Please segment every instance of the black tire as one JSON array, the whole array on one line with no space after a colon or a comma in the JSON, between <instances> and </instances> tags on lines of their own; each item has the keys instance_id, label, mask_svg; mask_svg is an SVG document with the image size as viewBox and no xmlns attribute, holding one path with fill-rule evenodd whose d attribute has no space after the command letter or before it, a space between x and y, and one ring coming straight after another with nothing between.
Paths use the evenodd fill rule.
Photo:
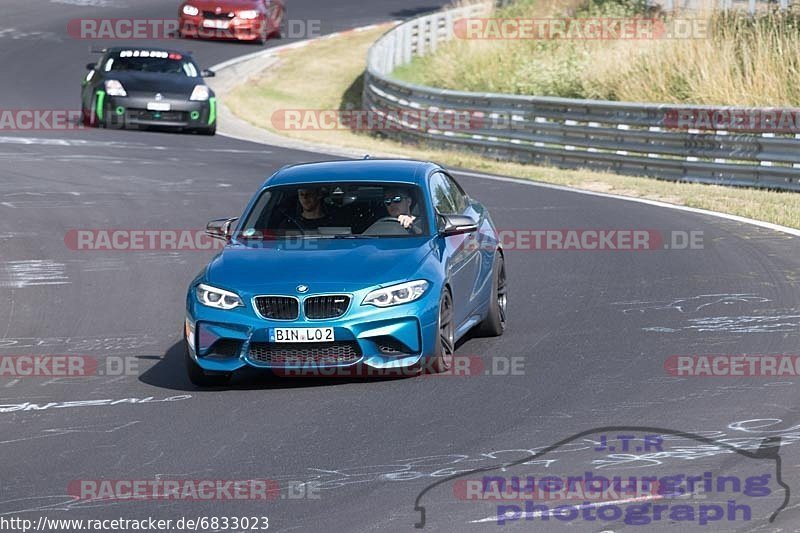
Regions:
<instances>
[{"instance_id":1,"label":"black tire","mask_svg":"<svg viewBox=\"0 0 800 533\"><path fill-rule=\"evenodd\" d=\"M91 127L96 128L100 127L100 122L94 107L94 101L92 101L91 104L92 105L91 109L86 109L81 103L82 117L82 124L87 127Z\"/></svg>"},{"instance_id":2,"label":"black tire","mask_svg":"<svg viewBox=\"0 0 800 533\"><path fill-rule=\"evenodd\" d=\"M103 113L103 117L101 121L99 121L103 128L109 129L113 129L113 125L111 119L110 110L110 106L104 106Z\"/></svg>"},{"instance_id":3,"label":"black tire","mask_svg":"<svg viewBox=\"0 0 800 533\"><path fill-rule=\"evenodd\" d=\"M487 316L477 327L478 335L495 337L502 335L506 328L507 294L507 283L503 257L498 250L495 254L492 276L492 293Z\"/></svg>"},{"instance_id":4,"label":"black tire","mask_svg":"<svg viewBox=\"0 0 800 533\"><path fill-rule=\"evenodd\" d=\"M217 127L215 122L213 125L207 128L203 128L196 131L201 135L214 136L216 133Z\"/></svg>"},{"instance_id":5,"label":"black tire","mask_svg":"<svg viewBox=\"0 0 800 533\"><path fill-rule=\"evenodd\" d=\"M184 352L187 374L191 383L196 386L201 387L217 387L226 385L231 380L232 373L220 373L208 374L193 360L189 354L188 347L184 339Z\"/></svg>"},{"instance_id":6,"label":"black tire","mask_svg":"<svg viewBox=\"0 0 800 533\"><path fill-rule=\"evenodd\" d=\"M435 372L446 372L452 367L455 344L455 327L453 323L453 301L449 290L445 289L440 299L439 305L438 332L435 357L432 362L432 370Z\"/></svg>"}]
</instances>

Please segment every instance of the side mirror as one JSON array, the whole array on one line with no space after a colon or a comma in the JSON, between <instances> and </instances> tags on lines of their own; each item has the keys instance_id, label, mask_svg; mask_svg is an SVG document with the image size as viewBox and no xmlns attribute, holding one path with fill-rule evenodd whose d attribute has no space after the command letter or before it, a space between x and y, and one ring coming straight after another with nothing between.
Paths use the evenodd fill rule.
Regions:
<instances>
[{"instance_id":1,"label":"side mirror","mask_svg":"<svg viewBox=\"0 0 800 533\"><path fill-rule=\"evenodd\" d=\"M86 69L89 70L94 70L96 66L96 64L94 63L89 63L86 65Z\"/></svg>"},{"instance_id":2,"label":"side mirror","mask_svg":"<svg viewBox=\"0 0 800 533\"><path fill-rule=\"evenodd\" d=\"M202 70L201 75L202 77L207 78L215 77L216 73L213 71L209 69L204 69L206 70Z\"/></svg>"},{"instance_id":3,"label":"side mirror","mask_svg":"<svg viewBox=\"0 0 800 533\"><path fill-rule=\"evenodd\" d=\"M478 226L475 220L468 216L458 215L447 215L441 217L443 224L440 234L444 236L449 236L475 232L478 230Z\"/></svg>"},{"instance_id":4,"label":"side mirror","mask_svg":"<svg viewBox=\"0 0 800 533\"><path fill-rule=\"evenodd\" d=\"M216 219L208 222L206 228L205 233L211 237L229 241L232 235L234 224L239 218L228 218L226 219Z\"/></svg>"}]
</instances>

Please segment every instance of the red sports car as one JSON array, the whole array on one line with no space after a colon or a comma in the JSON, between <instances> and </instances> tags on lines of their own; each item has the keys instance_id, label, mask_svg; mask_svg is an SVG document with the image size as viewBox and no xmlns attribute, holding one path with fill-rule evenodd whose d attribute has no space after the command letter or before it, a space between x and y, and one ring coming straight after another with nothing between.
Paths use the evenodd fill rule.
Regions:
<instances>
[{"instance_id":1,"label":"red sports car","mask_svg":"<svg viewBox=\"0 0 800 533\"><path fill-rule=\"evenodd\" d=\"M270 37L280 37L285 8L283 0L187 0L180 6L180 35L184 38L192 37L266 42Z\"/></svg>"}]
</instances>

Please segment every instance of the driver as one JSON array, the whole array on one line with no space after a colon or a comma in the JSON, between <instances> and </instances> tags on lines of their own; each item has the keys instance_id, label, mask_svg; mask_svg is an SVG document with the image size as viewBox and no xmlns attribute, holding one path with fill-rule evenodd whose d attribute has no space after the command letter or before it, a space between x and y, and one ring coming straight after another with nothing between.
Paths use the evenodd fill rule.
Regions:
<instances>
[{"instance_id":1,"label":"driver","mask_svg":"<svg viewBox=\"0 0 800 533\"><path fill-rule=\"evenodd\" d=\"M396 218L401 225L406 229L411 228L416 218L410 214L412 199L406 190L399 188L388 188L384 190L384 203L389 217Z\"/></svg>"}]
</instances>

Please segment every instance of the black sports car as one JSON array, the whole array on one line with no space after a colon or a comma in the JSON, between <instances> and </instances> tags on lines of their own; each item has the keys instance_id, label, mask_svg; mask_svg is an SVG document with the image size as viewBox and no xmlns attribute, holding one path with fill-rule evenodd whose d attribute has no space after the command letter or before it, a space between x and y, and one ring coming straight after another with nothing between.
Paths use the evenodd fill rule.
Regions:
<instances>
[{"instance_id":1,"label":"black sports car","mask_svg":"<svg viewBox=\"0 0 800 533\"><path fill-rule=\"evenodd\" d=\"M210 135L215 135L217 118L215 94L204 82L203 77L214 77L213 71L201 71L190 55L184 52L152 48L115 47L104 50L98 62L86 65L89 71L82 84L82 117L85 125L111 128L142 127L157 127L178 128Z\"/></svg>"}]
</instances>

